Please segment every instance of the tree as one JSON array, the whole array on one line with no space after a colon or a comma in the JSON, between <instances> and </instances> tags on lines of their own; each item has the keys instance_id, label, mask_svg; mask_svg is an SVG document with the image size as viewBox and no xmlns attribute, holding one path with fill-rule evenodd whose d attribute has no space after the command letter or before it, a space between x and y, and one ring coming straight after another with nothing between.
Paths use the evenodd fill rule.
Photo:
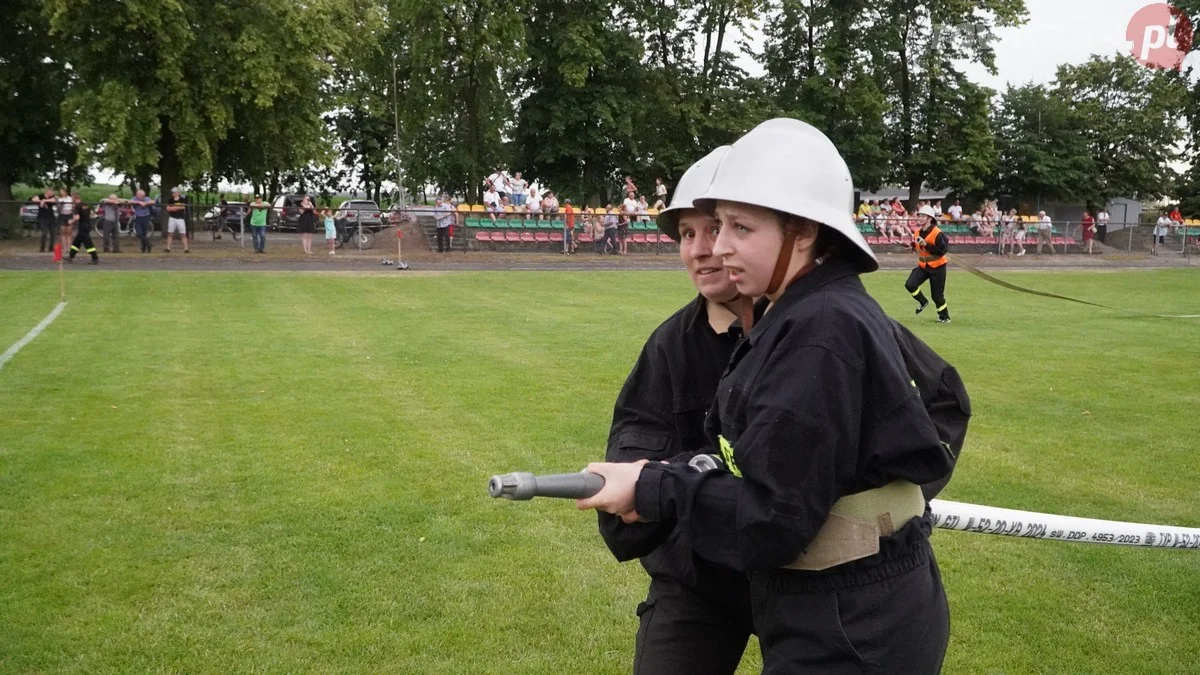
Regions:
<instances>
[{"instance_id":1,"label":"tree","mask_svg":"<svg viewBox=\"0 0 1200 675\"><path fill-rule=\"evenodd\" d=\"M1071 104L1044 86L1031 84L1020 87L1011 87L1004 93L993 121L1000 156L998 177L990 187L997 192L1011 195L1022 202L1047 200L1069 202L1099 199L1096 189L1096 168L1087 143L1084 117Z\"/></svg>"},{"instance_id":2,"label":"tree","mask_svg":"<svg viewBox=\"0 0 1200 675\"><path fill-rule=\"evenodd\" d=\"M343 28L356 25L354 7L337 0L313 0L299 4L281 0L248 0L238 3L202 3L197 0L156 0L138 3L110 3L99 0L44 0L54 40L61 43L75 75L62 109L82 147L82 161L95 161L122 172L138 174L141 183L153 169L169 187L187 178L198 179L215 167L220 143L238 126L244 143L263 138L274 144L291 146L294 161L322 156L321 85L332 70L333 59L350 38Z\"/></svg>"},{"instance_id":3,"label":"tree","mask_svg":"<svg viewBox=\"0 0 1200 675\"><path fill-rule=\"evenodd\" d=\"M784 115L805 120L825 132L843 154L858 187L870 190L879 188L888 174L890 154L886 144L885 114L887 102L870 68L869 40L863 39L879 21L874 5L863 0L776 0L771 3L765 27L766 44L759 58L766 72L766 85L776 107Z\"/></svg>"},{"instance_id":4,"label":"tree","mask_svg":"<svg viewBox=\"0 0 1200 675\"><path fill-rule=\"evenodd\" d=\"M12 185L19 181L33 181L54 172L65 140L60 130L60 109L67 73L56 50L56 44L48 38L49 25L39 11L40 3L29 0L9 2L4 21L0 21L0 149L0 202L13 200Z\"/></svg>"},{"instance_id":5,"label":"tree","mask_svg":"<svg viewBox=\"0 0 1200 675\"><path fill-rule=\"evenodd\" d=\"M626 15L616 14L608 0L539 0L532 3L527 34L528 66L521 79L531 91L520 104L520 113L515 133L519 164L542 181L575 198L595 202L611 197L610 191L621 172L637 165L637 130L644 113L639 95L644 91L643 44L632 33L632 20Z\"/></svg>"},{"instance_id":6,"label":"tree","mask_svg":"<svg viewBox=\"0 0 1200 675\"><path fill-rule=\"evenodd\" d=\"M910 206L915 206L923 186L955 188L968 191L979 189L994 170L998 157L989 125L990 90L970 82L960 69L964 61L981 63L991 72L995 73L994 28L1022 24L1027 14L1024 0L931 0L919 3L908 0L886 0L878 5L880 23L868 32L876 72L889 104L887 145L892 151L892 177L908 184Z\"/></svg>"},{"instance_id":7,"label":"tree","mask_svg":"<svg viewBox=\"0 0 1200 675\"><path fill-rule=\"evenodd\" d=\"M494 0L390 0L388 7L390 33L380 40L395 57L400 143L397 152L405 170L405 185L411 192L421 191L427 183L478 200L483 178L506 159L503 139L513 126L514 81L523 60L523 12L515 11L511 3ZM385 81L376 81L380 90L391 92L392 70Z\"/></svg>"},{"instance_id":8,"label":"tree","mask_svg":"<svg viewBox=\"0 0 1200 675\"><path fill-rule=\"evenodd\" d=\"M1115 197L1160 197L1174 176L1169 164L1180 156L1176 146L1184 139L1184 127L1181 122L1186 103L1186 87L1179 72L1146 68L1129 56L1117 55L1112 57L1093 56L1088 62L1077 66L1063 65L1058 70L1054 94L1070 102L1082 117L1084 137L1095 168L1095 197L1102 201Z\"/></svg>"}]
</instances>

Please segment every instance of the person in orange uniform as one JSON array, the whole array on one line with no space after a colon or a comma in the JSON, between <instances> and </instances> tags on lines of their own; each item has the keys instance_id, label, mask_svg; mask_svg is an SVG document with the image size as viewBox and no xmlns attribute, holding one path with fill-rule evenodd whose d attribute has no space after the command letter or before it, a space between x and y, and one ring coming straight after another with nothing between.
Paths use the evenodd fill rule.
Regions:
<instances>
[{"instance_id":1,"label":"person in orange uniform","mask_svg":"<svg viewBox=\"0 0 1200 675\"><path fill-rule=\"evenodd\" d=\"M925 206L918 211L917 217L921 228L915 233L912 247L918 254L918 266L912 270L905 287L918 303L916 314L920 314L930 303L919 287L928 279L933 301L938 314L938 323L951 323L944 291L946 282L948 241L936 223L936 216L932 208Z\"/></svg>"}]
</instances>

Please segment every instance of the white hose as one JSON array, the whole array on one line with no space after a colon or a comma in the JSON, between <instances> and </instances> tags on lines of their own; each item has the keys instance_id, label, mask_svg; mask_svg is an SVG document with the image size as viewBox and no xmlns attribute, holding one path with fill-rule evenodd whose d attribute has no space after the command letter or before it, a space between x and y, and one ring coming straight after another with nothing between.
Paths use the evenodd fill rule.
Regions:
<instances>
[{"instance_id":1,"label":"white hose","mask_svg":"<svg viewBox=\"0 0 1200 675\"><path fill-rule=\"evenodd\" d=\"M943 529L1036 539L1132 546L1200 550L1200 529L1101 520L1015 510L935 499L930 502L934 526Z\"/></svg>"}]
</instances>

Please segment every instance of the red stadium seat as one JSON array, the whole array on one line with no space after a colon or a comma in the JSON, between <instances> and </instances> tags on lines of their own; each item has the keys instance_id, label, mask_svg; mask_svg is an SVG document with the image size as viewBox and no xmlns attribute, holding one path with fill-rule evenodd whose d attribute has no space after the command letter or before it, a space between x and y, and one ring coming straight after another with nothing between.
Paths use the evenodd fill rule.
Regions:
<instances>
[{"instance_id":1,"label":"red stadium seat","mask_svg":"<svg viewBox=\"0 0 1200 675\"><path fill-rule=\"evenodd\" d=\"M648 244L657 244L661 241L668 241L669 239L665 235L661 235L657 233L652 233L644 235Z\"/></svg>"},{"instance_id":2,"label":"red stadium seat","mask_svg":"<svg viewBox=\"0 0 1200 675\"><path fill-rule=\"evenodd\" d=\"M475 231L475 237L477 241L486 242L491 242L491 233L484 231Z\"/></svg>"},{"instance_id":3,"label":"red stadium seat","mask_svg":"<svg viewBox=\"0 0 1200 675\"><path fill-rule=\"evenodd\" d=\"M549 233L539 231L539 232L534 233L534 241L542 243L546 243L550 241Z\"/></svg>"},{"instance_id":4,"label":"red stadium seat","mask_svg":"<svg viewBox=\"0 0 1200 675\"><path fill-rule=\"evenodd\" d=\"M880 237L872 235L866 237L867 243L873 246L880 245L881 241Z\"/></svg>"},{"instance_id":5,"label":"red stadium seat","mask_svg":"<svg viewBox=\"0 0 1200 675\"><path fill-rule=\"evenodd\" d=\"M520 242L520 234L513 231L503 232L504 241L509 242L515 243ZM494 237L492 241L497 241Z\"/></svg>"},{"instance_id":6,"label":"red stadium seat","mask_svg":"<svg viewBox=\"0 0 1200 675\"><path fill-rule=\"evenodd\" d=\"M591 234L584 233L580 233L577 238L579 242L584 243L593 243L594 239Z\"/></svg>"},{"instance_id":7,"label":"red stadium seat","mask_svg":"<svg viewBox=\"0 0 1200 675\"><path fill-rule=\"evenodd\" d=\"M529 243L533 243L535 240L534 233L528 232L519 232L519 238L521 242Z\"/></svg>"},{"instance_id":8,"label":"red stadium seat","mask_svg":"<svg viewBox=\"0 0 1200 675\"><path fill-rule=\"evenodd\" d=\"M630 236L630 242L637 244L643 244L647 243L647 235L641 233L637 233Z\"/></svg>"},{"instance_id":9,"label":"red stadium seat","mask_svg":"<svg viewBox=\"0 0 1200 675\"><path fill-rule=\"evenodd\" d=\"M563 242L563 234L557 231L549 233L549 241L559 243Z\"/></svg>"}]
</instances>

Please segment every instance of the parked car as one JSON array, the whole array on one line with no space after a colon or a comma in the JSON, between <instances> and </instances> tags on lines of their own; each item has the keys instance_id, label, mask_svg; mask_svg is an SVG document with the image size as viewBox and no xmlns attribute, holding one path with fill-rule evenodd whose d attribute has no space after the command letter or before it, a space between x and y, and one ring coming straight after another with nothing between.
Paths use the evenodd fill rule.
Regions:
<instances>
[{"instance_id":1,"label":"parked car","mask_svg":"<svg viewBox=\"0 0 1200 675\"><path fill-rule=\"evenodd\" d=\"M300 194L282 195L275 199L268 214L268 225L272 230L293 231L297 229L300 212L300 205L306 195Z\"/></svg>"},{"instance_id":2,"label":"parked car","mask_svg":"<svg viewBox=\"0 0 1200 675\"><path fill-rule=\"evenodd\" d=\"M38 205L31 202L26 202L20 206L20 221L27 226L35 226L37 223Z\"/></svg>"},{"instance_id":3,"label":"parked car","mask_svg":"<svg viewBox=\"0 0 1200 675\"><path fill-rule=\"evenodd\" d=\"M238 230L241 226L246 214L248 210L248 206L245 202L233 201L227 201L224 206L224 213L222 218L222 206L218 205L211 208L205 213L204 217L205 225L210 228L215 228L219 219L223 219L224 225L233 230Z\"/></svg>"},{"instance_id":4,"label":"parked car","mask_svg":"<svg viewBox=\"0 0 1200 675\"><path fill-rule=\"evenodd\" d=\"M377 232L386 226L384 222L381 210L373 200L354 199L343 201L334 213L335 222L339 230L361 227L364 231Z\"/></svg>"}]
</instances>

